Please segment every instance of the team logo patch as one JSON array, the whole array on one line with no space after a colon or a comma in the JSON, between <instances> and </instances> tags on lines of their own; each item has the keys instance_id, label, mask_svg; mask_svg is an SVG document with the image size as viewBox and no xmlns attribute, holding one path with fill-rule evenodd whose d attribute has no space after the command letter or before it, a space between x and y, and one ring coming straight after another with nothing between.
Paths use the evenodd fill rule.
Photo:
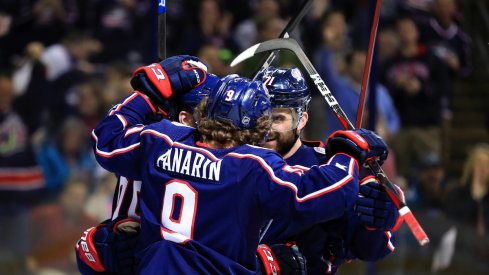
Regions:
<instances>
[{"instance_id":1,"label":"team logo patch","mask_svg":"<svg viewBox=\"0 0 489 275\"><path fill-rule=\"evenodd\" d=\"M244 125L249 125L250 121L250 118L248 116L244 116L242 119L241 123Z\"/></svg>"}]
</instances>

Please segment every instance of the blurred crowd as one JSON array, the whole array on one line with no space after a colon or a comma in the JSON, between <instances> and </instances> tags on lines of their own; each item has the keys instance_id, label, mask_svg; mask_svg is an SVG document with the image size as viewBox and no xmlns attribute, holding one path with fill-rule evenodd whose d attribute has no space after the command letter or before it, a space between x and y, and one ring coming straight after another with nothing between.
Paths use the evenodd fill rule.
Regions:
<instances>
[{"instance_id":1,"label":"blurred crowd","mask_svg":"<svg viewBox=\"0 0 489 275\"><path fill-rule=\"evenodd\" d=\"M0 5L0 274L76 274L73 246L84 230L109 217L116 178L99 167L91 150L91 131L110 107L131 91L129 80L135 68L158 60L156 52L157 28L156 0L1 0ZM469 77L473 71L470 38L463 29L464 15L456 0L382 0L375 61L372 67L373 103L368 103L376 112L367 109L366 113L375 123L364 127L373 127L389 143L391 155L383 167L389 177L404 188L410 206L432 239L430 246L420 248L405 227L399 233L397 251L383 262L361 268L372 274L451 272L468 271L471 275L489 271L489 144L480 143L467 153L463 174L451 181L447 180L444 153L447 121L452 120L452 98L455 81ZM287 22L298 10L302 1L282 0L221 1L217 0L172 0L167 4L167 55L184 54L195 55L207 62L210 71L220 76L236 73L252 78L260 58L252 59L232 68L228 64L241 51L258 42L278 37ZM370 34L371 0L314 0L313 5L292 35L302 46L350 119L355 120ZM320 96L313 92L311 122L305 137L324 140L333 131L341 127ZM289 54L280 54L276 66L298 65L297 60Z\"/></svg>"}]
</instances>

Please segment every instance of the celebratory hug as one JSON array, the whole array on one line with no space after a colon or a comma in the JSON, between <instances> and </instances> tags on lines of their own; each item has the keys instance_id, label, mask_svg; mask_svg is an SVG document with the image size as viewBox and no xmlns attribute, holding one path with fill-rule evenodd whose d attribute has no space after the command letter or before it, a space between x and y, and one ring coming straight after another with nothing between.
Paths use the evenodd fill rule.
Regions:
<instances>
[{"instance_id":1,"label":"celebratory hug","mask_svg":"<svg viewBox=\"0 0 489 275\"><path fill-rule=\"evenodd\" d=\"M207 71L207 66L195 56L179 55L136 69L131 80L134 92L111 109L106 117L92 132L94 154L100 165L118 176L119 180L114 199L112 217L95 227L87 229L76 244L78 268L84 274L334 274L341 264L354 259L373 261L383 258L394 250L394 232L402 222L399 205L378 181L378 174L372 168L371 162L381 165L388 155L387 145L376 133L365 129L335 131L324 143L301 140L301 134L308 121L308 108L311 97L306 81L298 68L264 68L253 81L235 74L220 78Z\"/></svg>"}]
</instances>

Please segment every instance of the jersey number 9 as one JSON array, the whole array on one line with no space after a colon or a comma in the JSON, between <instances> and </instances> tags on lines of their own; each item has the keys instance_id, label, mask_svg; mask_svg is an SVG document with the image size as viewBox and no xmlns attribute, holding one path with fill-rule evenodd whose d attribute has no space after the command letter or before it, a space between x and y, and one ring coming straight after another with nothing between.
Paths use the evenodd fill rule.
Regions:
<instances>
[{"instance_id":1,"label":"jersey number 9","mask_svg":"<svg viewBox=\"0 0 489 275\"><path fill-rule=\"evenodd\" d=\"M163 239L179 243L184 243L192 239L198 198L198 192L187 182L175 179L168 182L166 184L161 215L161 223L163 226L161 229L161 235Z\"/></svg>"}]
</instances>

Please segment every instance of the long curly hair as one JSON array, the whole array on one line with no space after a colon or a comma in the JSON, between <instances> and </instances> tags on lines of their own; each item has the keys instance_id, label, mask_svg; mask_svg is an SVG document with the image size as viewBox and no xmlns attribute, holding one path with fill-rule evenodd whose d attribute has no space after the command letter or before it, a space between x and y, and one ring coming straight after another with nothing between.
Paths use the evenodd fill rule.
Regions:
<instances>
[{"instance_id":1,"label":"long curly hair","mask_svg":"<svg viewBox=\"0 0 489 275\"><path fill-rule=\"evenodd\" d=\"M255 128L251 129L240 129L236 127L229 121L223 121L206 117L207 101L209 100L206 98L201 101L194 111L194 118L197 123L197 129L200 135L200 138L208 142L212 142L221 147L230 146L237 146L246 144L257 145L262 145L266 139L271 127L271 120L270 116L263 116L258 119Z\"/></svg>"}]
</instances>

